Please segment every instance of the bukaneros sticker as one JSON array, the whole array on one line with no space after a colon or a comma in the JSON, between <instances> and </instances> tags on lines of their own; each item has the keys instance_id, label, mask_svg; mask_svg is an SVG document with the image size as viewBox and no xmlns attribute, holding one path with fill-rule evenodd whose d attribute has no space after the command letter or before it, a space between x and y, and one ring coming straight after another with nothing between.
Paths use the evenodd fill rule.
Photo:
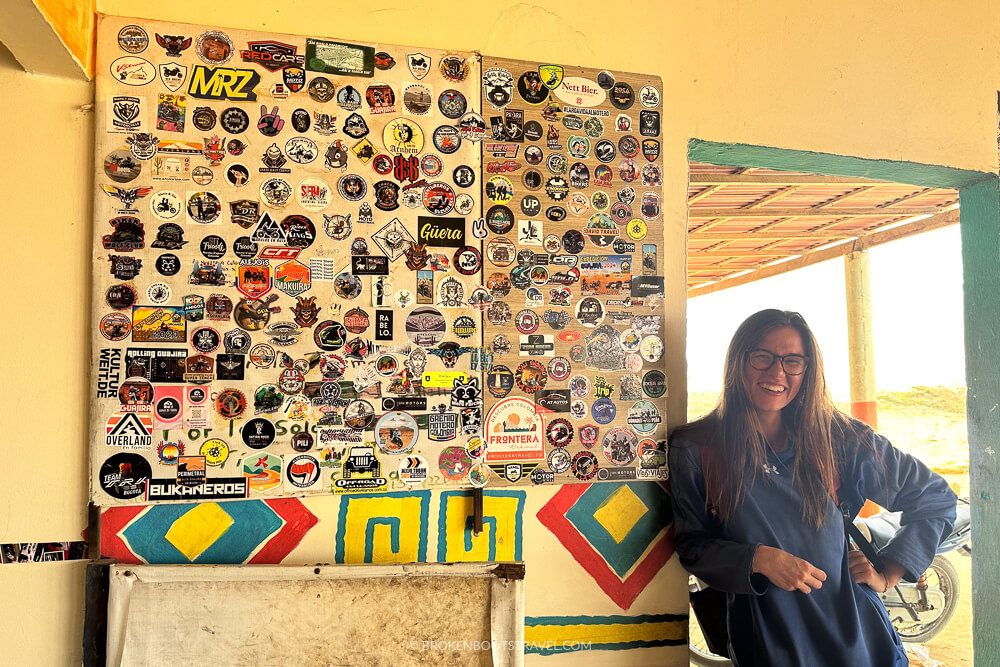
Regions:
<instances>
[{"instance_id":1,"label":"bukaneros sticker","mask_svg":"<svg viewBox=\"0 0 1000 667\"><path fill-rule=\"evenodd\" d=\"M99 476L99 483L102 489L109 495L115 498L123 500L135 498L145 493L147 485L152 475L151 466L143 456L133 453L117 453L105 460L100 469Z\"/></svg>"},{"instance_id":2,"label":"bukaneros sticker","mask_svg":"<svg viewBox=\"0 0 1000 667\"><path fill-rule=\"evenodd\" d=\"M249 299L257 299L271 291L272 283L270 265L268 260L242 260L237 268L237 290Z\"/></svg>"},{"instance_id":3,"label":"bukaneros sticker","mask_svg":"<svg viewBox=\"0 0 1000 667\"><path fill-rule=\"evenodd\" d=\"M222 500L245 499L248 494L248 481L245 477L228 478L210 478L198 484L189 486L182 484L176 479L150 479L148 486L148 491L145 496L145 501L188 500Z\"/></svg>"},{"instance_id":4,"label":"bukaneros sticker","mask_svg":"<svg viewBox=\"0 0 1000 667\"><path fill-rule=\"evenodd\" d=\"M544 446L543 441L544 425L542 417L537 413L535 404L526 398L506 398L497 402L487 414L484 439L487 446L486 461L544 461Z\"/></svg>"},{"instance_id":5,"label":"bukaneros sticker","mask_svg":"<svg viewBox=\"0 0 1000 667\"><path fill-rule=\"evenodd\" d=\"M111 415L106 423L106 438L105 442L106 446L135 450L149 450L152 444L153 416L149 413L128 412L118 411Z\"/></svg>"}]
</instances>

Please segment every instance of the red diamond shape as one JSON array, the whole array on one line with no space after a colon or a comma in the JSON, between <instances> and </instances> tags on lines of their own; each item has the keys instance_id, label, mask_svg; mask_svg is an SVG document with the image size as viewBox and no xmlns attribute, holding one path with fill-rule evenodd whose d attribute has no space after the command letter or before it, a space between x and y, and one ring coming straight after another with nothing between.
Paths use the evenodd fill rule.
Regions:
<instances>
[{"instance_id":1,"label":"red diamond shape","mask_svg":"<svg viewBox=\"0 0 1000 667\"><path fill-rule=\"evenodd\" d=\"M591 485L587 484L564 485L537 513L538 520L549 529L573 557L595 581L614 603L624 610L628 610L633 602L672 555L674 550L673 543L674 528L673 523L653 544L647 553L624 579L620 578L578 529L566 518L566 514Z\"/></svg>"}]
</instances>

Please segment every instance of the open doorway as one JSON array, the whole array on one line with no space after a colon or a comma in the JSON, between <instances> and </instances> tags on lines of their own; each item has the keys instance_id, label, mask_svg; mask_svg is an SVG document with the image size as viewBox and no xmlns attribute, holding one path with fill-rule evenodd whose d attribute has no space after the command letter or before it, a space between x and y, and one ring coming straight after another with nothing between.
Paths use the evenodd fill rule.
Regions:
<instances>
[{"instance_id":1,"label":"open doorway","mask_svg":"<svg viewBox=\"0 0 1000 667\"><path fill-rule=\"evenodd\" d=\"M729 338L745 316L767 307L801 311L814 330L823 350L830 390L841 409L871 423L901 449L917 456L946 478L960 496L970 497L962 300L962 258L959 236L960 188L988 179L991 175L927 166L864 160L792 151L691 141L688 234L688 418L697 418L713 407L722 383L722 363ZM945 556L958 580L941 584L959 591L954 617L929 640L911 650L911 664L973 665L971 560L957 551ZM857 340L848 341L848 328L858 328L858 298L876 313L862 323L869 328L868 348L859 357ZM874 366L875 376L859 382L859 358ZM859 270L868 282L870 249L871 289L859 294ZM927 350L937 352L932 362L920 369ZM921 640L920 627L909 623L909 631Z\"/></svg>"}]
</instances>

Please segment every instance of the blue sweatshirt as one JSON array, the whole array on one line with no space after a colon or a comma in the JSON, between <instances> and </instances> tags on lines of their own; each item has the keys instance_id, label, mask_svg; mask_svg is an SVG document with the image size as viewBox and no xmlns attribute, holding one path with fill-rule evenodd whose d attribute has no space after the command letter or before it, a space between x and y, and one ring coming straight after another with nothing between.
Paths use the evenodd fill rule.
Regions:
<instances>
[{"instance_id":1,"label":"blue sweatshirt","mask_svg":"<svg viewBox=\"0 0 1000 667\"><path fill-rule=\"evenodd\" d=\"M767 465L745 489L745 495L728 521L723 525L705 507L705 488L699 446L681 435L673 439L669 451L670 482L674 508L675 548L683 567L712 587L728 593L729 654L736 666L839 667L908 665L902 645L876 592L852 581L848 564L848 546L840 511L829 498L824 522L818 530L802 521L802 499L793 485L792 474L796 453L794 443L778 454L768 451ZM932 562L939 544L951 532L956 514L956 497L944 480L917 459L894 448L887 439L868 430L875 447L857 446L857 453L839 468L839 498L855 517L867 498L892 511L902 511L901 530L879 553L907 569L903 579L914 583ZM752 561L758 545L774 546L807 561L828 575L821 588L808 593L781 590L761 574L752 574Z\"/></svg>"}]
</instances>

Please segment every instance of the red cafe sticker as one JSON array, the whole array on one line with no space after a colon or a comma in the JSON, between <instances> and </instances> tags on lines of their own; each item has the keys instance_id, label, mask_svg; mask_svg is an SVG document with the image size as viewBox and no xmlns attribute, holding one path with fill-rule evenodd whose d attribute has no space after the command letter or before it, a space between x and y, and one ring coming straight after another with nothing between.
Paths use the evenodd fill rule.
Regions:
<instances>
[{"instance_id":1,"label":"red cafe sticker","mask_svg":"<svg viewBox=\"0 0 1000 667\"><path fill-rule=\"evenodd\" d=\"M582 339L582 335L580 332L573 330L567 330L563 331L557 335L558 340L563 342L570 343L576 342Z\"/></svg>"}]
</instances>

